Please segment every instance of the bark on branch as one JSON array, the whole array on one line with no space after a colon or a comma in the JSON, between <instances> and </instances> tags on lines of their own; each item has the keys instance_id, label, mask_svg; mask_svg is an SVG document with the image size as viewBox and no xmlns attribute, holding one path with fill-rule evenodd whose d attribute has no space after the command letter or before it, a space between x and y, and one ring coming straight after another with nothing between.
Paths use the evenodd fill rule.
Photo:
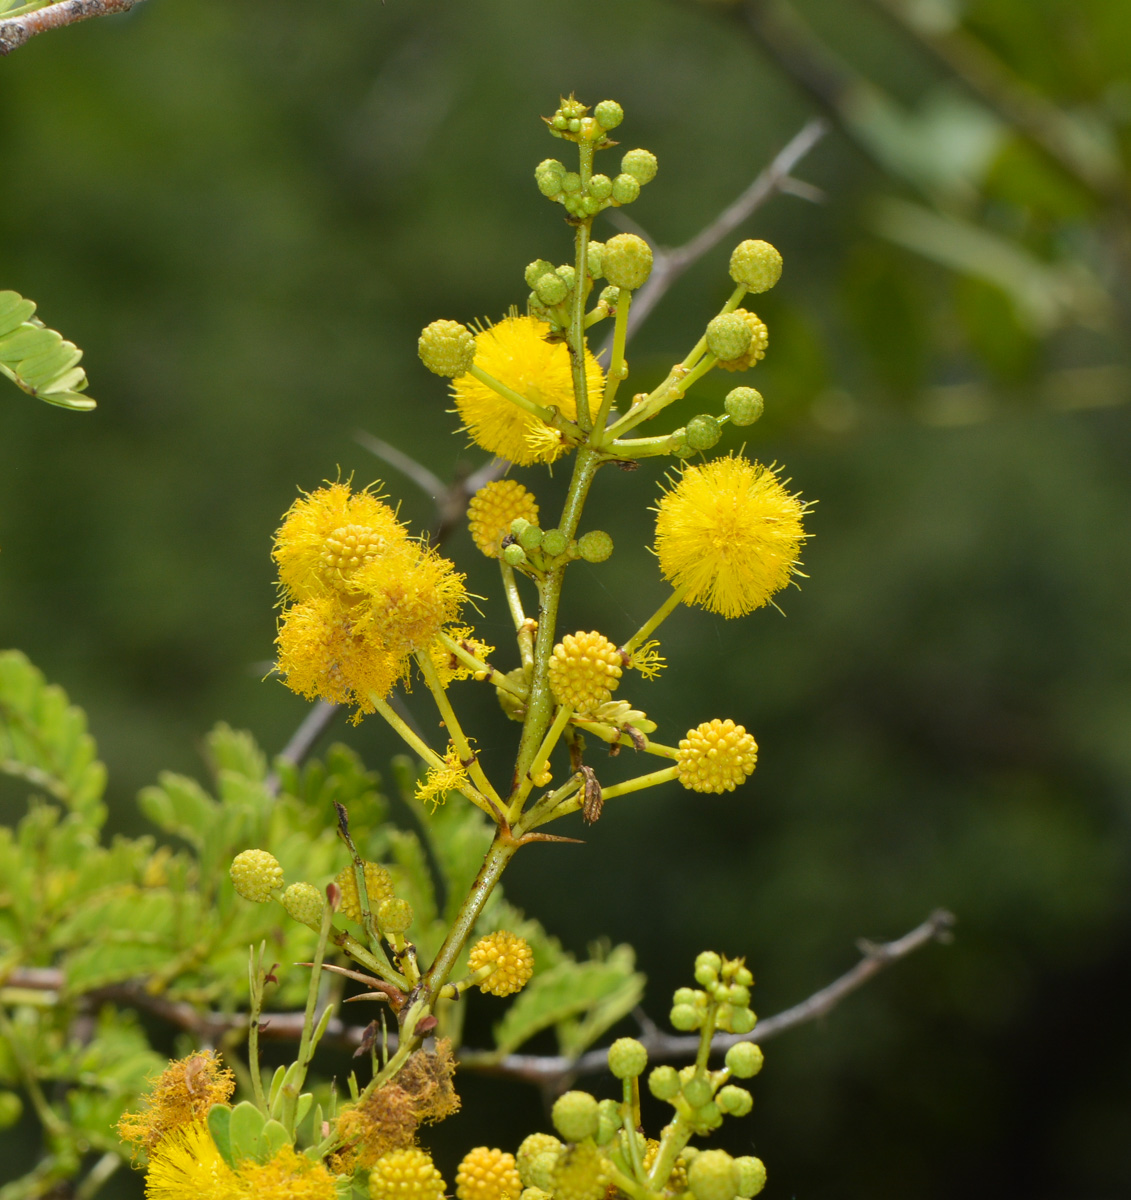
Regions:
<instances>
[{"instance_id":1,"label":"bark on branch","mask_svg":"<svg viewBox=\"0 0 1131 1200\"><path fill-rule=\"evenodd\" d=\"M143 0L62 0L62 2L49 5L21 16L0 19L0 56L6 55L24 44L37 34L101 16L126 12Z\"/></svg>"}]
</instances>

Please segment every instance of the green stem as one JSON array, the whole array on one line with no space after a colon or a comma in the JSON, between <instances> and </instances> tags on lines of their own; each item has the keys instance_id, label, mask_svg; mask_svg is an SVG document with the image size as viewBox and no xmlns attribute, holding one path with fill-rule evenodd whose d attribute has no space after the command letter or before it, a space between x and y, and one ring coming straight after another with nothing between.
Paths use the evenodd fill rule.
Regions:
<instances>
[{"instance_id":1,"label":"green stem","mask_svg":"<svg viewBox=\"0 0 1131 1200\"><path fill-rule=\"evenodd\" d=\"M535 777L541 773L573 714L573 709L564 705L558 708L556 715L524 777L520 780L517 792L508 811L508 820L513 822L521 813L524 802L535 785Z\"/></svg>"},{"instance_id":2,"label":"green stem","mask_svg":"<svg viewBox=\"0 0 1131 1200\"><path fill-rule=\"evenodd\" d=\"M314 1053L315 1013L320 987L322 965L332 925L333 914L330 904L325 904L323 910L322 922L313 962L300 1044L294 1065L296 1069L294 1079L285 1084L281 1122L293 1137L298 1102L309 1065Z\"/></svg>"},{"instance_id":3,"label":"green stem","mask_svg":"<svg viewBox=\"0 0 1131 1200\"><path fill-rule=\"evenodd\" d=\"M620 383L627 374L624 354L626 342L629 310L631 305L631 292L622 290L618 299L611 359L607 373L604 393L595 423L592 444L603 445L605 429Z\"/></svg>"},{"instance_id":4,"label":"green stem","mask_svg":"<svg viewBox=\"0 0 1131 1200\"><path fill-rule=\"evenodd\" d=\"M251 990L248 1033L248 1064L254 1098L257 1106L264 1115L269 1114L269 1107L263 1090L258 1046L259 1018L262 1008L264 977L262 963L265 950L265 943L261 942L258 953L251 952L249 959L249 972L251 976Z\"/></svg>"},{"instance_id":5,"label":"green stem","mask_svg":"<svg viewBox=\"0 0 1131 1200\"><path fill-rule=\"evenodd\" d=\"M585 367L585 306L588 276L587 267L588 247L592 218L588 217L577 225L575 240L575 279L572 299L568 339L579 425L583 431L589 432L593 426L588 394ZM581 185L584 190L590 180L594 156L594 148L592 143L579 143Z\"/></svg>"},{"instance_id":6,"label":"green stem","mask_svg":"<svg viewBox=\"0 0 1131 1200\"><path fill-rule=\"evenodd\" d=\"M472 669L481 680L510 693L525 702L526 696L525 691L504 675L468 651L458 642L442 631L436 639L455 657L468 668Z\"/></svg>"},{"instance_id":7,"label":"green stem","mask_svg":"<svg viewBox=\"0 0 1131 1200\"><path fill-rule=\"evenodd\" d=\"M526 617L513 568L504 559L499 558L505 594L512 619L516 632L520 632L526 622Z\"/></svg>"},{"instance_id":8,"label":"green stem","mask_svg":"<svg viewBox=\"0 0 1131 1200\"><path fill-rule=\"evenodd\" d=\"M677 778L679 769L677 765L639 776L608 788L602 788L602 795L605 800L628 794L665 783Z\"/></svg>"},{"instance_id":9,"label":"green stem","mask_svg":"<svg viewBox=\"0 0 1131 1200\"><path fill-rule=\"evenodd\" d=\"M683 599L688 589L688 584L683 584L673 590L672 594L660 607L656 612L620 649L625 653L631 655L671 613Z\"/></svg>"},{"instance_id":10,"label":"green stem","mask_svg":"<svg viewBox=\"0 0 1131 1200\"><path fill-rule=\"evenodd\" d=\"M493 377L478 366L472 365L468 373L501 396L529 414L556 428L561 428L561 418L553 411L527 398Z\"/></svg>"}]
</instances>

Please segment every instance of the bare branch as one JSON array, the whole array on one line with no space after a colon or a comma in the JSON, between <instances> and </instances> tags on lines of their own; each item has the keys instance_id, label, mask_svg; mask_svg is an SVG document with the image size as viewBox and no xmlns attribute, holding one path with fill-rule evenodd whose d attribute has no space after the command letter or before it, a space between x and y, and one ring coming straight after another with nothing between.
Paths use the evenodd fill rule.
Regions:
<instances>
[{"instance_id":1,"label":"bare branch","mask_svg":"<svg viewBox=\"0 0 1131 1200\"><path fill-rule=\"evenodd\" d=\"M355 440L362 446L406 476L439 505L441 498L449 487L437 476L421 463L391 444L365 431L358 430L355 434Z\"/></svg>"},{"instance_id":2,"label":"bare branch","mask_svg":"<svg viewBox=\"0 0 1131 1200\"><path fill-rule=\"evenodd\" d=\"M814 118L807 123L738 197L687 243L674 249L665 249L653 245L654 260L651 275L643 287L634 295L629 316L627 336L631 337L667 291L682 274L743 222L777 192L786 192L814 202L823 196L819 190L792 178L790 173L828 131L827 123L821 118ZM619 223L627 225L623 217Z\"/></svg>"},{"instance_id":3,"label":"bare branch","mask_svg":"<svg viewBox=\"0 0 1131 1200\"><path fill-rule=\"evenodd\" d=\"M0 19L0 56L6 55L24 44L37 34L101 16L127 12L143 0L63 0L22 16Z\"/></svg>"},{"instance_id":4,"label":"bare branch","mask_svg":"<svg viewBox=\"0 0 1131 1200\"><path fill-rule=\"evenodd\" d=\"M791 1008L760 1021L755 1032L747 1035L720 1034L713 1040L712 1053L720 1054L741 1041L762 1043L790 1029L825 1016L851 994L884 969L932 942L948 943L955 920L951 913L939 908L915 929L888 943L859 942L863 959L844 975ZM567 1057L511 1054L497 1060L491 1052L463 1049L459 1055L460 1066L467 1070L525 1081L555 1092L565 1088L582 1075L602 1073L607 1069L607 1048L600 1048L573 1059ZM189 1004L150 994L141 984L124 984L98 989L83 998L89 1008L109 1001L126 1004L149 1012L212 1044L245 1026L246 1018L226 1013L203 1012ZM698 1035L669 1035L664 1033L639 1009L640 1038L654 1063L694 1059L699 1043ZM62 971L48 968L22 968L5 978L0 994L7 989L60 993L66 984ZM260 1040L297 1041L301 1036L304 1018L303 1012L263 1013L259 1033ZM335 1016L327 1026L325 1042L352 1049L362 1044L366 1026L349 1025Z\"/></svg>"}]
</instances>

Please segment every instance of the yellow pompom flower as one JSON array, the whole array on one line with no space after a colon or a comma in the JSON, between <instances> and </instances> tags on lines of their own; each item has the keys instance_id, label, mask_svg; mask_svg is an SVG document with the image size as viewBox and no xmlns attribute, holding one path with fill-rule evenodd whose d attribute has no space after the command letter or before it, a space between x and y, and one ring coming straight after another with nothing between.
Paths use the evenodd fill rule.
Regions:
<instances>
[{"instance_id":1,"label":"yellow pompom flower","mask_svg":"<svg viewBox=\"0 0 1131 1200\"><path fill-rule=\"evenodd\" d=\"M145 1200L239 1200L244 1194L239 1178L226 1163L214 1142L203 1120L173 1130L151 1150L145 1183Z\"/></svg>"},{"instance_id":2,"label":"yellow pompom flower","mask_svg":"<svg viewBox=\"0 0 1131 1200\"><path fill-rule=\"evenodd\" d=\"M418 782L415 792L416 799L423 803L432 803L433 810L446 800L448 792L457 790L468 781L468 774L454 745L449 744L449 748L444 757L443 767L430 766L424 779Z\"/></svg>"},{"instance_id":3,"label":"yellow pompom flower","mask_svg":"<svg viewBox=\"0 0 1131 1200\"><path fill-rule=\"evenodd\" d=\"M687 732L687 736L679 742L677 764L679 782L687 789L703 793L721 793L735 790L755 769L758 748L754 737L732 720L715 719Z\"/></svg>"},{"instance_id":4,"label":"yellow pompom flower","mask_svg":"<svg viewBox=\"0 0 1131 1200\"><path fill-rule=\"evenodd\" d=\"M392 881L389 871L381 865L373 862L365 862L364 867L365 884L371 913L375 913L380 904L394 896ZM341 899L340 910L350 919L360 924L362 917L362 912L354 866L351 862L339 872L334 881L341 891Z\"/></svg>"},{"instance_id":5,"label":"yellow pompom flower","mask_svg":"<svg viewBox=\"0 0 1131 1200\"><path fill-rule=\"evenodd\" d=\"M554 647L549 666L549 681L552 693L558 702L579 712L589 711L608 701L618 685L623 672L624 658L620 651L608 638L596 631L567 635Z\"/></svg>"},{"instance_id":6,"label":"yellow pompom flower","mask_svg":"<svg viewBox=\"0 0 1131 1200\"><path fill-rule=\"evenodd\" d=\"M388 1152L377 1160L369 1175L369 1200L443 1200L446 1188L442 1177L428 1154L416 1147Z\"/></svg>"},{"instance_id":7,"label":"yellow pompom flower","mask_svg":"<svg viewBox=\"0 0 1131 1200\"><path fill-rule=\"evenodd\" d=\"M429 653L441 683L446 688L452 681L459 681L470 677L485 678L487 674L478 672L474 667L468 665L440 641L432 641ZM481 662L486 663L490 655L494 653L495 647L476 638L471 626L448 627L441 631Z\"/></svg>"},{"instance_id":8,"label":"yellow pompom flower","mask_svg":"<svg viewBox=\"0 0 1131 1200\"><path fill-rule=\"evenodd\" d=\"M321 1162L316 1161L299 1152L291 1145L285 1145L265 1164L248 1159L239 1164L237 1174L247 1200L336 1200L337 1193L336 1181Z\"/></svg>"},{"instance_id":9,"label":"yellow pompom flower","mask_svg":"<svg viewBox=\"0 0 1131 1200\"><path fill-rule=\"evenodd\" d=\"M475 544L485 556L499 558L501 540L508 535L514 519L522 518L536 524L539 510L534 497L521 483L510 479L491 481L474 494L468 505L468 518L471 535Z\"/></svg>"},{"instance_id":10,"label":"yellow pompom flower","mask_svg":"<svg viewBox=\"0 0 1131 1200\"><path fill-rule=\"evenodd\" d=\"M365 607L349 603L339 594L326 594L294 604L284 612L277 637L278 654L277 669L289 688L308 699L322 698L333 703L357 706L357 715L374 711L371 693L384 698L409 669L406 657L390 652Z\"/></svg>"},{"instance_id":11,"label":"yellow pompom flower","mask_svg":"<svg viewBox=\"0 0 1131 1200\"><path fill-rule=\"evenodd\" d=\"M742 317L750 330L751 336L750 344L743 355L728 361L720 361L716 364L723 369L731 372L747 370L764 357L768 346L768 329L756 314L740 308L735 310L735 314Z\"/></svg>"},{"instance_id":12,"label":"yellow pompom flower","mask_svg":"<svg viewBox=\"0 0 1131 1200\"><path fill-rule=\"evenodd\" d=\"M304 495L290 507L276 536L273 553L279 572L281 586L290 599L301 600L334 589L352 590L352 577L359 567L385 552L390 546L404 543L408 536L391 507L367 490L353 494L348 484L338 482Z\"/></svg>"},{"instance_id":13,"label":"yellow pompom flower","mask_svg":"<svg viewBox=\"0 0 1131 1200\"><path fill-rule=\"evenodd\" d=\"M150 1152L173 1131L204 1121L212 1105L226 1103L234 1091L235 1079L231 1071L223 1067L219 1055L211 1049L194 1053L182 1059L173 1061L152 1084L144 1100L145 1106L141 1112L123 1114L118 1123L118 1131L123 1140Z\"/></svg>"},{"instance_id":14,"label":"yellow pompom flower","mask_svg":"<svg viewBox=\"0 0 1131 1200\"><path fill-rule=\"evenodd\" d=\"M498 996L506 996L520 991L533 975L533 953L525 939L506 930L500 930L478 940L469 952L469 967L471 972L476 972L491 964L495 964L495 970L479 983L480 991Z\"/></svg>"},{"instance_id":15,"label":"yellow pompom flower","mask_svg":"<svg viewBox=\"0 0 1131 1200\"><path fill-rule=\"evenodd\" d=\"M798 571L801 544L807 536L801 523L808 506L786 490L772 470L741 457L730 456L686 469L679 480L658 502L655 547L664 577L676 587L686 587L685 602L728 617L739 617L767 603Z\"/></svg>"},{"instance_id":16,"label":"yellow pompom flower","mask_svg":"<svg viewBox=\"0 0 1131 1200\"><path fill-rule=\"evenodd\" d=\"M517 1200L524 1188L516 1167L514 1156L498 1149L479 1147L470 1151L462 1160L456 1173L456 1195L459 1200Z\"/></svg>"},{"instance_id":17,"label":"yellow pompom flower","mask_svg":"<svg viewBox=\"0 0 1131 1200\"><path fill-rule=\"evenodd\" d=\"M476 339L475 365L516 393L544 407L555 407L566 419L574 420L577 414L568 347L545 340L550 327L532 317L510 316L480 333ZM496 391L467 373L451 384L457 411L473 441L493 453L518 465L552 462L569 449L558 433L538 418L499 395ZM585 368L589 396L598 397L603 386L603 373L595 358L587 350Z\"/></svg>"}]
</instances>

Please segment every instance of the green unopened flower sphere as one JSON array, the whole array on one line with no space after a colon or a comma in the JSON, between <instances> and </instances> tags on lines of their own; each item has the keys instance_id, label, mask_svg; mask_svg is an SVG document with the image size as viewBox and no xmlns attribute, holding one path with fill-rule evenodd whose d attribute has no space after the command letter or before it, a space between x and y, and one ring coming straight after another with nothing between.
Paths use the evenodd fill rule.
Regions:
<instances>
[{"instance_id":1,"label":"green unopened flower sphere","mask_svg":"<svg viewBox=\"0 0 1131 1200\"><path fill-rule=\"evenodd\" d=\"M552 1135L540 1132L529 1135L520 1143L516 1156L516 1164L522 1181L527 1187L536 1186L528 1176L527 1170L532 1161L540 1155L549 1155L550 1169L554 1160L562 1148L562 1143Z\"/></svg>"},{"instance_id":2,"label":"green unopened flower sphere","mask_svg":"<svg viewBox=\"0 0 1131 1200\"><path fill-rule=\"evenodd\" d=\"M586 267L588 275L595 280L600 279L603 275L603 256L605 244L599 241L590 241L587 248Z\"/></svg>"},{"instance_id":3,"label":"green unopened flower sphere","mask_svg":"<svg viewBox=\"0 0 1131 1200\"><path fill-rule=\"evenodd\" d=\"M557 196L562 190L562 181L567 172L564 166L558 159L545 159L535 169L535 178L537 186L542 193L550 197Z\"/></svg>"},{"instance_id":4,"label":"green unopened flower sphere","mask_svg":"<svg viewBox=\"0 0 1131 1200\"><path fill-rule=\"evenodd\" d=\"M554 265L546 259L540 259L528 264L524 272L524 278L528 287L534 288L539 279L555 270Z\"/></svg>"},{"instance_id":5,"label":"green unopened flower sphere","mask_svg":"<svg viewBox=\"0 0 1131 1200\"><path fill-rule=\"evenodd\" d=\"M610 535L604 531L594 530L588 532L578 539L577 548L579 556L584 560L591 563L605 562L611 555L613 550L613 541Z\"/></svg>"},{"instance_id":6,"label":"green unopened flower sphere","mask_svg":"<svg viewBox=\"0 0 1131 1200\"><path fill-rule=\"evenodd\" d=\"M609 1170L605 1156L591 1143L583 1143L569 1148L559 1156L555 1168L552 1191L556 1200L603 1200L609 1185Z\"/></svg>"},{"instance_id":7,"label":"green unopened flower sphere","mask_svg":"<svg viewBox=\"0 0 1131 1200\"><path fill-rule=\"evenodd\" d=\"M575 172L566 172L561 181L561 189L567 196L571 196L581 191L581 178L579 174Z\"/></svg>"},{"instance_id":8,"label":"green unopened flower sphere","mask_svg":"<svg viewBox=\"0 0 1131 1200\"><path fill-rule=\"evenodd\" d=\"M609 283L615 287L634 290L642 286L651 273L653 258L651 247L641 238L633 234L617 234L606 242L603 258L604 274Z\"/></svg>"},{"instance_id":9,"label":"green unopened flower sphere","mask_svg":"<svg viewBox=\"0 0 1131 1200\"><path fill-rule=\"evenodd\" d=\"M588 186L588 191L589 195L598 200L605 200L611 195L613 186L612 181L607 175L601 174L596 174L591 177Z\"/></svg>"},{"instance_id":10,"label":"green unopened flower sphere","mask_svg":"<svg viewBox=\"0 0 1131 1200\"><path fill-rule=\"evenodd\" d=\"M649 151L639 148L628 151L622 158L621 167L622 172L635 178L640 185L645 185L653 180L657 174L658 166L656 156Z\"/></svg>"},{"instance_id":11,"label":"green unopened flower sphere","mask_svg":"<svg viewBox=\"0 0 1131 1200\"><path fill-rule=\"evenodd\" d=\"M505 563L512 567L519 567L523 565L527 562L527 558L522 546L515 543L511 543L503 548L502 557Z\"/></svg>"},{"instance_id":12,"label":"green unopened flower sphere","mask_svg":"<svg viewBox=\"0 0 1131 1200\"><path fill-rule=\"evenodd\" d=\"M545 554L551 557L556 557L564 553L569 547L569 538L560 529L552 529L544 532L541 548Z\"/></svg>"},{"instance_id":13,"label":"green unopened flower sphere","mask_svg":"<svg viewBox=\"0 0 1131 1200\"><path fill-rule=\"evenodd\" d=\"M556 305L565 300L569 293L570 289L566 281L556 272L548 272L537 280L534 285L534 291L541 303L545 305Z\"/></svg>"},{"instance_id":14,"label":"green unopened flower sphere","mask_svg":"<svg viewBox=\"0 0 1131 1200\"><path fill-rule=\"evenodd\" d=\"M297 882L287 887L281 896L281 902L286 912L295 920L314 929L320 929L324 903L323 893L315 886L305 882Z\"/></svg>"},{"instance_id":15,"label":"green unopened flower sphere","mask_svg":"<svg viewBox=\"0 0 1131 1200\"><path fill-rule=\"evenodd\" d=\"M709 1079L704 1074L694 1073L692 1077L683 1083L682 1090L684 1097L693 1108L700 1108L710 1102L713 1097L713 1088Z\"/></svg>"},{"instance_id":16,"label":"green unopened flower sphere","mask_svg":"<svg viewBox=\"0 0 1131 1200\"><path fill-rule=\"evenodd\" d=\"M770 289L779 281L782 271L782 257L775 247L765 241L749 239L744 241L733 251L730 263L730 274L732 279L748 288L752 293L761 293Z\"/></svg>"},{"instance_id":17,"label":"green unopened flower sphere","mask_svg":"<svg viewBox=\"0 0 1131 1200\"><path fill-rule=\"evenodd\" d=\"M626 173L622 173L616 176L612 183L611 198L616 204L621 205L632 203L638 198L640 191L640 183L635 177Z\"/></svg>"},{"instance_id":18,"label":"green unopened flower sphere","mask_svg":"<svg viewBox=\"0 0 1131 1200\"><path fill-rule=\"evenodd\" d=\"M702 414L689 421L686 427L686 442L693 450L700 451L709 449L718 443L722 435L722 431L718 420L709 414Z\"/></svg>"},{"instance_id":19,"label":"green unopened flower sphere","mask_svg":"<svg viewBox=\"0 0 1131 1200\"><path fill-rule=\"evenodd\" d=\"M609 1069L614 1076L619 1079L635 1078L641 1075L647 1066L647 1053L643 1044L635 1038L624 1037L616 1040L609 1049L608 1056Z\"/></svg>"},{"instance_id":20,"label":"green unopened flower sphere","mask_svg":"<svg viewBox=\"0 0 1131 1200\"><path fill-rule=\"evenodd\" d=\"M377 908L377 924L382 931L395 934L404 934L411 926L414 919L414 913L411 904L406 900L395 897L384 901Z\"/></svg>"},{"instance_id":21,"label":"green unopened flower sphere","mask_svg":"<svg viewBox=\"0 0 1131 1200\"><path fill-rule=\"evenodd\" d=\"M688 1032L698 1028L701 1023L701 1013L689 1005L676 1005L671 1008L669 1018L672 1026L679 1031Z\"/></svg>"},{"instance_id":22,"label":"green unopened flower sphere","mask_svg":"<svg viewBox=\"0 0 1131 1200\"><path fill-rule=\"evenodd\" d=\"M756 1014L748 1007L732 1009L729 1021L729 1031L741 1035L751 1032L754 1028L757 1022Z\"/></svg>"},{"instance_id":23,"label":"green unopened flower sphere","mask_svg":"<svg viewBox=\"0 0 1131 1200\"><path fill-rule=\"evenodd\" d=\"M599 296L599 302L605 305L611 310L615 310L620 297L620 288L609 286L603 289Z\"/></svg>"},{"instance_id":24,"label":"green unopened flower sphere","mask_svg":"<svg viewBox=\"0 0 1131 1200\"><path fill-rule=\"evenodd\" d=\"M671 1100L680 1092L680 1083L677 1071L669 1065L663 1065L656 1068L648 1075L648 1087L653 1096L661 1100Z\"/></svg>"},{"instance_id":25,"label":"green unopened flower sphere","mask_svg":"<svg viewBox=\"0 0 1131 1200\"><path fill-rule=\"evenodd\" d=\"M418 343L419 357L428 370L442 377L455 378L464 375L470 368L475 358L475 337L468 328L460 323L449 320L438 320L431 323L422 331Z\"/></svg>"},{"instance_id":26,"label":"green unopened flower sphere","mask_svg":"<svg viewBox=\"0 0 1131 1200\"><path fill-rule=\"evenodd\" d=\"M738 1195L745 1200L749 1200L763 1190L766 1182L766 1169L761 1160L753 1156L741 1156L734 1160L738 1175Z\"/></svg>"},{"instance_id":27,"label":"green unopened flower sphere","mask_svg":"<svg viewBox=\"0 0 1131 1200\"><path fill-rule=\"evenodd\" d=\"M598 1101L591 1095L581 1091L570 1091L565 1093L556 1100L551 1111L551 1119L556 1129L566 1141L576 1143L592 1136L596 1132L598 1120Z\"/></svg>"},{"instance_id":28,"label":"green unopened flower sphere","mask_svg":"<svg viewBox=\"0 0 1131 1200\"><path fill-rule=\"evenodd\" d=\"M751 331L745 320L734 312L716 315L708 324L706 330L706 340L708 349L722 362L737 360L748 351L751 339Z\"/></svg>"},{"instance_id":29,"label":"green unopened flower sphere","mask_svg":"<svg viewBox=\"0 0 1131 1200\"><path fill-rule=\"evenodd\" d=\"M275 891L282 886L284 877L282 868L277 859L267 851L256 849L248 849L235 856L230 868L230 876L236 891L242 898L259 903L266 903Z\"/></svg>"},{"instance_id":30,"label":"green unopened flower sphere","mask_svg":"<svg viewBox=\"0 0 1131 1200\"><path fill-rule=\"evenodd\" d=\"M747 426L757 421L763 413L764 407L763 397L756 389L748 387L740 387L732 390L725 398L724 408L732 423L737 426Z\"/></svg>"},{"instance_id":31,"label":"green unopened flower sphere","mask_svg":"<svg viewBox=\"0 0 1131 1200\"><path fill-rule=\"evenodd\" d=\"M750 1078L759 1073L762 1068L764 1059L763 1054L759 1046L749 1042L740 1042L730 1047L726 1053L725 1062L732 1075L737 1078Z\"/></svg>"},{"instance_id":32,"label":"green unopened flower sphere","mask_svg":"<svg viewBox=\"0 0 1131 1200\"><path fill-rule=\"evenodd\" d=\"M694 967L694 974L697 982L704 986L715 982L722 967L722 957L715 952L705 951L696 956Z\"/></svg>"},{"instance_id":33,"label":"green unopened flower sphere","mask_svg":"<svg viewBox=\"0 0 1131 1200\"><path fill-rule=\"evenodd\" d=\"M748 1114L753 1106L753 1099L750 1093L746 1089L733 1085L726 1085L719 1090L716 1100L721 1110L731 1116L740 1117Z\"/></svg>"},{"instance_id":34,"label":"green unopened flower sphere","mask_svg":"<svg viewBox=\"0 0 1131 1200\"><path fill-rule=\"evenodd\" d=\"M605 100L596 105L592 114L603 130L610 130L617 127L623 121L624 113L621 105L615 101Z\"/></svg>"},{"instance_id":35,"label":"green unopened flower sphere","mask_svg":"<svg viewBox=\"0 0 1131 1200\"><path fill-rule=\"evenodd\" d=\"M696 1200L734 1200L738 1193L739 1174L733 1158L724 1150L704 1150L694 1159L688 1170L689 1187Z\"/></svg>"},{"instance_id":36,"label":"green unopened flower sphere","mask_svg":"<svg viewBox=\"0 0 1131 1200\"><path fill-rule=\"evenodd\" d=\"M539 548L544 536L543 531L536 525L527 523L523 529L517 532L518 543L526 552L531 552Z\"/></svg>"}]
</instances>

